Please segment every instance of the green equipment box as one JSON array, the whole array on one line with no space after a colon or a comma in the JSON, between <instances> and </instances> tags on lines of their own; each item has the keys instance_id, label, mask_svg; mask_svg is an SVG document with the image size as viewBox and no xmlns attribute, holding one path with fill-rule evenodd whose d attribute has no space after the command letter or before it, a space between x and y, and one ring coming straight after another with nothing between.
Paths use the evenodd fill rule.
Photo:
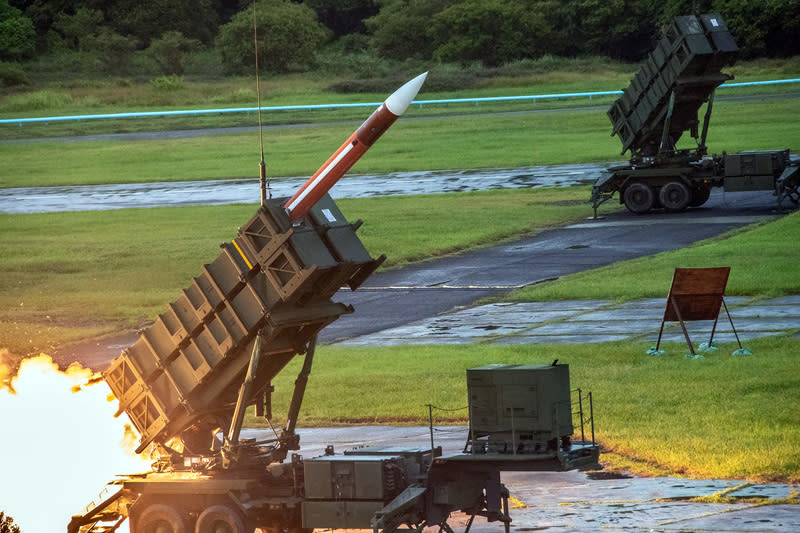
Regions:
<instances>
[{"instance_id":1,"label":"green equipment box","mask_svg":"<svg viewBox=\"0 0 800 533\"><path fill-rule=\"evenodd\" d=\"M790 161L788 150L780 151L745 151L732 154L726 154L724 160L725 177L724 186L725 191L730 192L760 190L768 190L774 187L775 180L780 174Z\"/></svg>"},{"instance_id":2,"label":"green equipment box","mask_svg":"<svg viewBox=\"0 0 800 533\"><path fill-rule=\"evenodd\" d=\"M354 455L340 456L331 455L304 460L304 474L305 494L307 499L346 500L374 500L389 501L402 490L401 483L404 476L404 463L402 458L397 456Z\"/></svg>"},{"instance_id":3,"label":"green equipment box","mask_svg":"<svg viewBox=\"0 0 800 533\"><path fill-rule=\"evenodd\" d=\"M573 433L571 400L568 365L490 365L467 370L467 379L472 439L485 438L490 452L508 453L523 451L532 451L536 448L553 448L559 439L568 437Z\"/></svg>"},{"instance_id":4,"label":"green equipment box","mask_svg":"<svg viewBox=\"0 0 800 533\"><path fill-rule=\"evenodd\" d=\"M302 503L302 519L304 528L369 528L372 517L405 488L405 466L402 456L358 455L335 456L331 455L304 460L304 480L306 500Z\"/></svg>"}]
</instances>

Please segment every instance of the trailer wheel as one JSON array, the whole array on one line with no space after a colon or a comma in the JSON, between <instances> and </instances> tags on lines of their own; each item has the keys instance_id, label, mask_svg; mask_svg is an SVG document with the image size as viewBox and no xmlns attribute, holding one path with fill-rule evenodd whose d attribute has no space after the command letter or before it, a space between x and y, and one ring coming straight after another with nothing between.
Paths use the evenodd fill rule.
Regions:
<instances>
[{"instance_id":1,"label":"trailer wheel","mask_svg":"<svg viewBox=\"0 0 800 533\"><path fill-rule=\"evenodd\" d=\"M709 199L711 192L711 187L707 185L700 185L692 190L692 197L689 203L689 207L698 207L702 205Z\"/></svg>"},{"instance_id":2,"label":"trailer wheel","mask_svg":"<svg viewBox=\"0 0 800 533\"><path fill-rule=\"evenodd\" d=\"M134 533L187 533L187 528L184 520L179 512L172 506L161 504L153 504L144 509L136 521L136 527Z\"/></svg>"},{"instance_id":3,"label":"trailer wheel","mask_svg":"<svg viewBox=\"0 0 800 533\"><path fill-rule=\"evenodd\" d=\"M662 187L659 194L659 198L664 208L670 211L681 211L687 208L692 198L691 193L686 185L681 182L676 181L668 183Z\"/></svg>"},{"instance_id":4,"label":"trailer wheel","mask_svg":"<svg viewBox=\"0 0 800 533\"><path fill-rule=\"evenodd\" d=\"M653 207L655 196L653 189L647 184L639 182L634 182L627 187L623 194L623 198L626 208L630 211L637 214L642 214L646 213Z\"/></svg>"},{"instance_id":5,"label":"trailer wheel","mask_svg":"<svg viewBox=\"0 0 800 533\"><path fill-rule=\"evenodd\" d=\"M204 510L200 515L197 520L195 528L195 533L252 533L255 529L247 525L246 520L239 511L227 505L214 505Z\"/></svg>"}]
</instances>

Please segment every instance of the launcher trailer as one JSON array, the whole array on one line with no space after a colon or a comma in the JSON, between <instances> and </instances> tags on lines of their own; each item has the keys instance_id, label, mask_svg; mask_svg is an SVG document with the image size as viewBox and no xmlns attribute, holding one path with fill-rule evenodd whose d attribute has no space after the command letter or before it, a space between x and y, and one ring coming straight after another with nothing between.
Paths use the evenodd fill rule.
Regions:
<instances>
[{"instance_id":1,"label":"launcher trailer","mask_svg":"<svg viewBox=\"0 0 800 533\"><path fill-rule=\"evenodd\" d=\"M729 192L771 190L780 204L800 202L800 161L792 157L789 150L751 151L708 156L706 143L716 87L733 78L720 70L735 63L739 49L720 14L678 16L619 98L607 112L613 127L612 134L618 136L622 144L622 154L631 151L629 164L611 167L594 183L591 199L596 219L598 207L618 193L620 202L631 212L641 215L659 207L671 212L704 205L714 186ZM695 141L696 147L678 149L676 144L687 131ZM705 103L706 107L701 127L697 115Z\"/></svg>"}]
</instances>

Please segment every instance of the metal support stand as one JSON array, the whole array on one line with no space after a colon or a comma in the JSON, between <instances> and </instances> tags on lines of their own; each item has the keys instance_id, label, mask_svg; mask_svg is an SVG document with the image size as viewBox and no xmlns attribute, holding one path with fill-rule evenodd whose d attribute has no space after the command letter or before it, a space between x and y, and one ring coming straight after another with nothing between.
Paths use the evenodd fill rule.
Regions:
<instances>
[{"instance_id":1,"label":"metal support stand","mask_svg":"<svg viewBox=\"0 0 800 533\"><path fill-rule=\"evenodd\" d=\"M255 340L245 380L240 387L236 405L232 421L227 438L226 446L230 448L235 448L239 442L239 436L244 417L246 405L250 395L250 390L252 386L261 355L262 338L260 331Z\"/></svg>"},{"instance_id":2,"label":"metal support stand","mask_svg":"<svg viewBox=\"0 0 800 533\"><path fill-rule=\"evenodd\" d=\"M469 533L471 527L473 523L474 519L476 515L475 514L471 514L465 529L464 533Z\"/></svg>"},{"instance_id":3,"label":"metal support stand","mask_svg":"<svg viewBox=\"0 0 800 533\"><path fill-rule=\"evenodd\" d=\"M731 327L736 339L738 345L741 350L743 347L741 343L737 332L733 323L732 318L729 312L726 303L723 297L722 303L728 317ZM713 339L713 331L712 333L712 341Z\"/></svg>"},{"instance_id":4,"label":"metal support stand","mask_svg":"<svg viewBox=\"0 0 800 533\"><path fill-rule=\"evenodd\" d=\"M434 438L433 421L433 417L432 413L433 405L431 404L427 404L429 411L429 425L430 433L431 455L431 465L433 464L435 457L435 447Z\"/></svg>"},{"instance_id":5,"label":"metal support stand","mask_svg":"<svg viewBox=\"0 0 800 533\"><path fill-rule=\"evenodd\" d=\"M439 533L443 533L441 532L444 531L447 533L454 533L453 529L452 529L446 521L443 521L443 522L439 524Z\"/></svg>"},{"instance_id":6,"label":"metal support stand","mask_svg":"<svg viewBox=\"0 0 800 533\"><path fill-rule=\"evenodd\" d=\"M503 487L502 497L503 509L503 515L504 529L505 533L510 533L510 527L511 519L509 513L509 507L508 502L509 494L506 488Z\"/></svg>"},{"instance_id":7,"label":"metal support stand","mask_svg":"<svg viewBox=\"0 0 800 533\"><path fill-rule=\"evenodd\" d=\"M712 347L713 340L716 332L720 310L724 308L740 349L742 346L724 298L724 292L731 267L718 267L716 268L676 268L659 332L655 352L659 352L665 321L675 321L679 322L688 347L692 357L698 357L695 351L685 324L686 320L713 320L713 324L708 347ZM700 350L706 349L702 344ZM647 352L652 353L653 349Z\"/></svg>"},{"instance_id":8,"label":"metal support stand","mask_svg":"<svg viewBox=\"0 0 800 533\"><path fill-rule=\"evenodd\" d=\"M679 308L673 297L670 297L670 304L677 317L687 344L692 355L696 355L693 345L691 341L684 321ZM743 348L728 309L723 297L721 302L727 316L738 345L741 350ZM718 322L718 314L714 319L709 341L709 347L713 342ZM663 318L655 350L659 349L665 322Z\"/></svg>"}]
</instances>

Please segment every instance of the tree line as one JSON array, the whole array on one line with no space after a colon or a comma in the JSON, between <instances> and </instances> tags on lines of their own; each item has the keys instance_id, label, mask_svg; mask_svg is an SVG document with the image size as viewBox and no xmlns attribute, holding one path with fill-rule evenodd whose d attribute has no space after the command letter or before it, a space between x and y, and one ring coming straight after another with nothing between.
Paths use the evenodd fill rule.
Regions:
<instances>
[{"instance_id":1,"label":"tree line","mask_svg":"<svg viewBox=\"0 0 800 533\"><path fill-rule=\"evenodd\" d=\"M334 50L343 54L364 53L391 60L415 59L466 64L478 62L490 68L521 59L535 59L544 55L565 56L599 55L625 61L639 61L651 50L658 37L676 15L715 12L722 14L745 57L784 56L800 54L800 3L795 0L285 0L257 0L255 18L252 0L0 0L0 62L26 62L42 55L69 52L96 54L101 71L123 73L134 52L145 52L164 74L182 74L185 55L203 49L216 51L227 73L234 74L252 69L254 58L253 34L254 18L258 36L259 61L264 69L276 72L312 69L319 50Z\"/></svg>"}]
</instances>

